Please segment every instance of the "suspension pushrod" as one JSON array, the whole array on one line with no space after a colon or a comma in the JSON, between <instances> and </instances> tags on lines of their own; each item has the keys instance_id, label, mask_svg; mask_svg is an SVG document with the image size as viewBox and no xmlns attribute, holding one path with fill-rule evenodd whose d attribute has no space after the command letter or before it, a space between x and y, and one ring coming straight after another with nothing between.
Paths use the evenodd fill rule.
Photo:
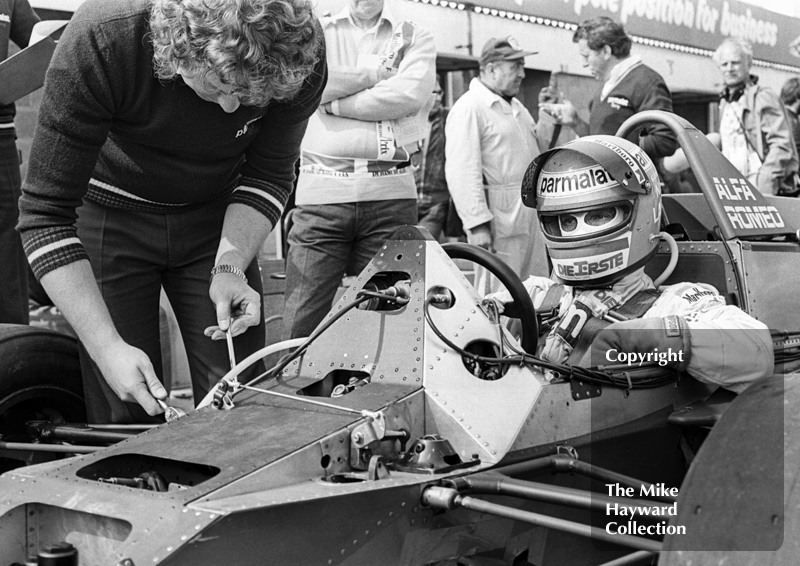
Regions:
<instances>
[{"instance_id":1,"label":"suspension pushrod","mask_svg":"<svg viewBox=\"0 0 800 566\"><path fill-rule=\"evenodd\" d=\"M363 410L359 410L324 402L270 390L269 390L241 384L242 389L254 391L265 394L296 401L303 403L311 404L345 412L356 414L363 416L369 416L369 414L374 414L374 412Z\"/></svg>"},{"instance_id":2,"label":"suspension pushrod","mask_svg":"<svg viewBox=\"0 0 800 566\"><path fill-rule=\"evenodd\" d=\"M161 424L92 424L90 423L85 425L90 429L105 430L120 430L143 431L162 426Z\"/></svg>"},{"instance_id":3,"label":"suspension pushrod","mask_svg":"<svg viewBox=\"0 0 800 566\"><path fill-rule=\"evenodd\" d=\"M77 453L86 454L95 452L104 448L102 447L91 446L71 445L48 444L30 443L10 442L0 441L0 449L10 450L31 451L63 453Z\"/></svg>"},{"instance_id":4,"label":"suspension pushrod","mask_svg":"<svg viewBox=\"0 0 800 566\"><path fill-rule=\"evenodd\" d=\"M452 489L435 486L424 489L422 496L422 503L432 507L442 509L455 509L460 507L474 511L493 515L586 537L613 544L656 553L662 549L662 544L656 541L631 535L613 535L599 528L583 524L493 503L469 496L465 496Z\"/></svg>"},{"instance_id":5,"label":"suspension pushrod","mask_svg":"<svg viewBox=\"0 0 800 566\"><path fill-rule=\"evenodd\" d=\"M492 469L492 471L511 477L545 472L549 471L561 473L566 472L576 473L607 483L617 483L626 487L633 487L638 494L645 490L655 493L653 485L649 483L603 468L589 464L563 454L556 454L524 462L520 462ZM657 495L653 495L652 499L670 503L677 501L676 497Z\"/></svg>"},{"instance_id":6,"label":"suspension pushrod","mask_svg":"<svg viewBox=\"0 0 800 566\"><path fill-rule=\"evenodd\" d=\"M568 506L590 510L606 512L608 504L618 505L619 509L648 508L652 511L656 509L663 510L664 505L654 505L652 501L636 499L612 497L602 494L576 489L502 477L492 477L476 475L472 475L453 479L445 483L448 487L452 487L460 492L467 490L473 494L492 494L519 497L531 500ZM663 518L664 514L641 514L637 512L638 519L656 521Z\"/></svg>"},{"instance_id":7,"label":"suspension pushrod","mask_svg":"<svg viewBox=\"0 0 800 566\"><path fill-rule=\"evenodd\" d=\"M106 430L94 430L86 428L81 428L57 425L48 425L39 429L42 439L55 439L71 441L93 442L106 443L114 443L129 439L137 434L137 432L118 432Z\"/></svg>"}]
</instances>

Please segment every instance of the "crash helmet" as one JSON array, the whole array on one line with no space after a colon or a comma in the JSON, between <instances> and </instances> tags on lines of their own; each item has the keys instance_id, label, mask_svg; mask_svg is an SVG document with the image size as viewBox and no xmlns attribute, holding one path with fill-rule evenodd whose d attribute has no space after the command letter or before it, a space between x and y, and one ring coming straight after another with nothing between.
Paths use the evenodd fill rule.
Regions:
<instances>
[{"instance_id":1,"label":"crash helmet","mask_svg":"<svg viewBox=\"0 0 800 566\"><path fill-rule=\"evenodd\" d=\"M661 184L654 164L640 147L622 138L604 135L594 135L580 138L541 154L530 164L523 179L522 198L525 205L536 209L556 279L563 284L582 287L597 287L610 285L643 266L657 250L661 216Z\"/></svg>"}]
</instances>

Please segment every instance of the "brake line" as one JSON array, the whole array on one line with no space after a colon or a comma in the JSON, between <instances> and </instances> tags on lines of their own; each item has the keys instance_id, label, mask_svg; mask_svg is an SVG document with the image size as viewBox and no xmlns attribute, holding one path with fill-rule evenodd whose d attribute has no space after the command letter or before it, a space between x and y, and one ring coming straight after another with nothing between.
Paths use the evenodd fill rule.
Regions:
<instances>
[{"instance_id":1,"label":"brake line","mask_svg":"<svg viewBox=\"0 0 800 566\"><path fill-rule=\"evenodd\" d=\"M285 356L274 366L247 383L248 386L254 384L265 378L275 377L287 366L293 361L303 355L310 345L324 332L345 314L360 304L369 300L374 297L365 294L359 293L356 299L347 304L329 318L321 325L297 348ZM392 298L387 296L388 299Z\"/></svg>"},{"instance_id":2,"label":"brake line","mask_svg":"<svg viewBox=\"0 0 800 566\"><path fill-rule=\"evenodd\" d=\"M357 414L363 417L368 417L375 418L378 412L366 410L359 410L310 399L302 397L255 387L245 384L240 386L241 388L247 390L253 391L287 399L320 406L345 412Z\"/></svg>"},{"instance_id":3,"label":"brake line","mask_svg":"<svg viewBox=\"0 0 800 566\"><path fill-rule=\"evenodd\" d=\"M551 370L562 376L576 377L584 381L626 389L634 389L659 387L677 381L676 373L670 371L669 373L663 372L653 376L645 376L634 381L635 374L644 371L652 371L650 367L640 371L632 370L625 371L618 375L606 370L598 370L547 361L525 353L499 358L493 358L471 353L456 345L443 334L433 321L430 310L430 304L436 302L436 296L431 296L424 303L424 312L425 320L436 335L450 348L462 356L473 361L488 364L501 365L518 365L533 366Z\"/></svg>"},{"instance_id":4,"label":"brake line","mask_svg":"<svg viewBox=\"0 0 800 566\"><path fill-rule=\"evenodd\" d=\"M378 412L366 410L358 410L314 400L303 397L255 387L252 385L266 378L275 377L293 361L302 356L311 344L345 314L362 303L377 298L402 304L408 303L408 298L395 290L395 294L390 294L388 288L386 292L379 292L367 290L362 290L357 293L356 299L345 305L332 315L294 350L281 358L276 365L248 382L243 384L236 381L237 372L251 364L263 350L252 355L232 369L215 387L198 407L209 405L214 394L220 391L225 395L229 395L229 401L242 390L249 390L306 403L357 414L363 417L374 419L378 418Z\"/></svg>"}]
</instances>

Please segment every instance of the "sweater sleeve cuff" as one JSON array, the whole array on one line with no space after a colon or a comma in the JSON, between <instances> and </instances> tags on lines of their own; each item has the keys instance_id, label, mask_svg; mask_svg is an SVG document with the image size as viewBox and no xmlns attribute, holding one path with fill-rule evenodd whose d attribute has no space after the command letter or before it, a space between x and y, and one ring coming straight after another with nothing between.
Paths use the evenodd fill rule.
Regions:
<instances>
[{"instance_id":1,"label":"sweater sleeve cuff","mask_svg":"<svg viewBox=\"0 0 800 566\"><path fill-rule=\"evenodd\" d=\"M81 260L88 260L89 258L77 235L77 229L73 226L63 226L24 232L22 236L24 250L35 276L38 280L47 273L65 265Z\"/></svg>"},{"instance_id":2,"label":"sweater sleeve cuff","mask_svg":"<svg viewBox=\"0 0 800 566\"><path fill-rule=\"evenodd\" d=\"M289 195L287 191L274 185L255 179L245 177L234 190L231 202L250 206L265 216L271 223L274 228L279 222Z\"/></svg>"}]
</instances>

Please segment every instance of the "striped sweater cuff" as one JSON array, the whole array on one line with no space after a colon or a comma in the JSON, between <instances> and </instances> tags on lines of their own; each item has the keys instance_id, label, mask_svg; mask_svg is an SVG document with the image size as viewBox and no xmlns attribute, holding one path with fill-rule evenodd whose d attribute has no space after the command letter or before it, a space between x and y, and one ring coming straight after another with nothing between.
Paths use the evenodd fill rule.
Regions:
<instances>
[{"instance_id":1,"label":"striped sweater cuff","mask_svg":"<svg viewBox=\"0 0 800 566\"><path fill-rule=\"evenodd\" d=\"M47 273L57 268L82 259L88 260L88 255L77 236L77 229L73 226L61 226L57 227L30 231L22 234L24 249L37 280Z\"/></svg>"},{"instance_id":2,"label":"striped sweater cuff","mask_svg":"<svg viewBox=\"0 0 800 566\"><path fill-rule=\"evenodd\" d=\"M255 209L264 215L271 223L273 227L277 226L284 209L289 195L284 189L255 179L244 177L239 185L233 192L232 202L246 205Z\"/></svg>"}]
</instances>

